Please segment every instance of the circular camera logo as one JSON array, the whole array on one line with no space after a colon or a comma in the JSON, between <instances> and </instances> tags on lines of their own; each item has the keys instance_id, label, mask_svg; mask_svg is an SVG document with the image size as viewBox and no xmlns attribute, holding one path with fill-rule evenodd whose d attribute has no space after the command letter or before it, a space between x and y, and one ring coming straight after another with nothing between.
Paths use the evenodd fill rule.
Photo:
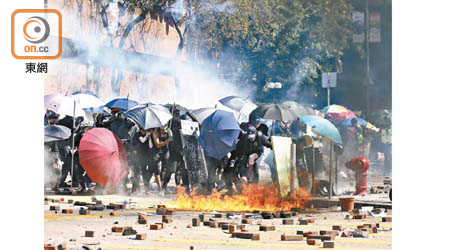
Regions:
<instances>
[{"instance_id":1,"label":"circular camera logo","mask_svg":"<svg viewBox=\"0 0 450 250\"><path fill-rule=\"evenodd\" d=\"M33 17L28 18L23 27L23 31L25 39L31 43L36 44L44 42L48 37L50 33L50 27L47 21L41 17L37 16L33 16Z\"/></svg>"}]
</instances>

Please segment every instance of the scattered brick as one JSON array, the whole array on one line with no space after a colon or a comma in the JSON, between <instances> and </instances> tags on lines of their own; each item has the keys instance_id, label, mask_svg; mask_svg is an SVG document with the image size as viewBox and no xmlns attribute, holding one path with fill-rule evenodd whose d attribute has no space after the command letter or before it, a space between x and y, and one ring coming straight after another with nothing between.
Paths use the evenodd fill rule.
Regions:
<instances>
[{"instance_id":1,"label":"scattered brick","mask_svg":"<svg viewBox=\"0 0 450 250\"><path fill-rule=\"evenodd\" d=\"M235 232L233 233L232 234L232 238L234 238L249 239L254 240L260 240L260 235L256 233L240 232Z\"/></svg>"},{"instance_id":2,"label":"scattered brick","mask_svg":"<svg viewBox=\"0 0 450 250\"><path fill-rule=\"evenodd\" d=\"M163 215L162 222L165 223L172 223L173 221L172 217L171 216L169 217L164 217Z\"/></svg>"},{"instance_id":3,"label":"scattered brick","mask_svg":"<svg viewBox=\"0 0 450 250\"><path fill-rule=\"evenodd\" d=\"M343 233L342 231L341 237L352 237L352 232L344 231Z\"/></svg>"},{"instance_id":4,"label":"scattered brick","mask_svg":"<svg viewBox=\"0 0 450 250\"><path fill-rule=\"evenodd\" d=\"M284 241L303 241L303 236L301 235L290 235L282 234L281 236L281 240Z\"/></svg>"},{"instance_id":5,"label":"scattered brick","mask_svg":"<svg viewBox=\"0 0 450 250\"><path fill-rule=\"evenodd\" d=\"M231 223L222 221L217 223L218 227L221 227L222 229L223 226L227 226Z\"/></svg>"},{"instance_id":6,"label":"scattered brick","mask_svg":"<svg viewBox=\"0 0 450 250\"><path fill-rule=\"evenodd\" d=\"M208 221L204 221L203 224L205 226L210 226L210 223L212 222Z\"/></svg>"},{"instance_id":7,"label":"scattered brick","mask_svg":"<svg viewBox=\"0 0 450 250\"><path fill-rule=\"evenodd\" d=\"M60 209L60 207L58 206L50 206L49 210L52 211L59 211Z\"/></svg>"},{"instance_id":8,"label":"scattered brick","mask_svg":"<svg viewBox=\"0 0 450 250\"><path fill-rule=\"evenodd\" d=\"M161 230L162 228L163 227L159 224L151 224L150 226L150 230Z\"/></svg>"},{"instance_id":9,"label":"scattered brick","mask_svg":"<svg viewBox=\"0 0 450 250\"><path fill-rule=\"evenodd\" d=\"M378 228L376 227L372 227L370 232L373 233L378 233Z\"/></svg>"},{"instance_id":10,"label":"scattered brick","mask_svg":"<svg viewBox=\"0 0 450 250\"><path fill-rule=\"evenodd\" d=\"M204 214L200 214L199 216L200 222L204 222Z\"/></svg>"},{"instance_id":11,"label":"scattered brick","mask_svg":"<svg viewBox=\"0 0 450 250\"><path fill-rule=\"evenodd\" d=\"M95 201L96 205L102 205L102 201L101 200L97 200Z\"/></svg>"},{"instance_id":12,"label":"scattered brick","mask_svg":"<svg viewBox=\"0 0 450 250\"><path fill-rule=\"evenodd\" d=\"M60 198L60 201L63 202L64 202L64 198Z\"/></svg>"},{"instance_id":13,"label":"scattered brick","mask_svg":"<svg viewBox=\"0 0 450 250\"><path fill-rule=\"evenodd\" d=\"M213 228L217 228L217 222L213 221L212 220L209 224L210 227Z\"/></svg>"},{"instance_id":14,"label":"scattered brick","mask_svg":"<svg viewBox=\"0 0 450 250\"><path fill-rule=\"evenodd\" d=\"M217 213L213 216L216 218L223 218L223 214L219 213Z\"/></svg>"},{"instance_id":15,"label":"scattered brick","mask_svg":"<svg viewBox=\"0 0 450 250\"><path fill-rule=\"evenodd\" d=\"M291 212L292 217L293 217L297 216L297 212Z\"/></svg>"},{"instance_id":16,"label":"scattered brick","mask_svg":"<svg viewBox=\"0 0 450 250\"><path fill-rule=\"evenodd\" d=\"M263 219L273 219L274 217L272 213L266 212L264 212L260 215L262 215Z\"/></svg>"},{"instance_id":17,"label":"scattered brick","mask_svg":"<svg viewBox=\"0 0 450 250\"><path fill-rule=\"evenodd\" d=\"M168 210L169 209L163 208L157 208L156 212L157 212L158 215L166 215L166 214Z\"/></svg>"},{"instance_id":18,"label":"scattered brick","mask_svg":"<svg viewBox=\"0 0 450 250\"><path fill-rule=\"evenodd\" d=\"M317 239L307 239L307 244L310 245L320 245L321 243L321 241Z\"/></svg>"},{"instance_id":19,"label":"scattered brick","mask_svg":"<svg viewBox=\"0 0 450 250\"><path fill-rule=\"evenodd\" d=\"M196 227L200 226L200 218L193 218L192 221L192 226Z\"/></svg>"},{"instance_id":20,"label":"scattered brick","mask_svg":"<svg viewBox=\"0 0 450 250\"><path fill-rule=\"evenodd\" d=\"M367 215L365 214L355 214L353 217L353 219L366 219L367 217Z\"/></svg>"},{"instance_id":21,"label":"scattered brick","mask_svg":"<svg viewBox=\"0 0 450 250\"><path fill-rule=\"evenodd\" d=\"M309 218L307 219L308 223L314 223L315 221L313 218Z\"/></svg>"},{"instance_id":22,"label":"scattered brick","mask_svg":"<svg viewBox=\"0 0 450 250\"><path fill-rule=\"evenodd\" d=\"M148 223L147 219L141 218L143 219L138 219L138 224L147 224Z\"/></svg>"},{"instance_id":23,"label":"scattered brick","mask_svg":"<svg viewBox=\"0 0 450 250\"><path fill-rule=\"evenodd\" d=\"M69 199L68 202L68 204L72 204L74 201L75 200Z\"/></svg>"},{"instance_id":24,"label":"scattered brick","mask_svg":"<svg viewBox=\"0 0 450 250\"><path fill-rule=\"evenodd\" d=\"M147 238L147 234L140 233L142 234L136 234L136 240L145 240Z\"/></svg>"},{"instance_id":25,"label":"scattered brick","mask_svg":"<svg viewBox=\"0 0 450 250\"><path fill-rule=\"evenodd\" d=\"M259 231L275 231L275 226L261 225L260 224Z\"/></svg>"},{"instance_id":26,"label":"scattered brick","mask_svg":"<svg viewBox=\"0 0 450 250\"><path fill-rule=\"evenodd\" d=\"M334 248L334 242L332 241L323 241L323 248Z\"/></svg>"},{"instance_id":27,"label":"scattered brick","mask_svg":"<svg viewBox=\"0 0 450 250\"><path fill-rule=\"evenodd\" d=\"M87 230L86 232L85 230L85 237L94 237L94 231Z\"/></svg>"},{"instance_id":28,"label":"scattered brick","mask_svg":"<svg viewBox=\"0 0 450 250\"><path fill-rule=\"evenodd\" d=\"M123 232L124 228L122 227L113 226L112 228L112 232Z\"/></svg>"},{"instance_id":29,"label":"scattered brick","mask_svg":"<svg viewBox=\"0 0 450 250\"><path fill-rule=\"evenodd\" d=\"M237 225L228 225L228 233L232 234L233 233L237 231Z\"/></svg>"},{"instance_id":30,"label":"scattered brick","mask_svg":"<svg viewBox=\"0 0 450 250\"><path fill-rule=\"evenodd\" d=\"M65 214L73 214L73 209L62 209L62 213Z\"/></svg>"},{"instance_id":31,"label":"scattered brick","mask_svg":"<svg viewBox=\"0 0 450 250\"><path fill-rule=\"evenodd\" d=\"M90 214L90 211L85 209L80 209L79 212L80 215L86 215Z\"/></svg>"},{"instance_id":32,"label":"scattered brick","mask_svg":"<svg viewBox=\"0 0 450 250\"><path fill-rule=\"evenodd\" d=\"M162 230L164 228L164 224L162 223L157 223L159 222L156 223L154 224L161 225Z\"/></svg>"},{"instance_id":33,"label":"scattered brick","mask_svg":"<svg viewBox=\"0 0 450 250\"><path fill-rule=\"evenodd\" d=\"M283 219L282 222L283 225L294 225L294 220L292 219Z\"/></svg>"},{"instance_id":34,"label":"scattered brick","mask_svg":"<svg viewBox=\"0 0 450 250\"><path fill-rule=\"evenodd\" d=\"M57 247L55 245L49 244L44 244L44 250L57 250Z\"/></svg>"},{"instance_id":35,"label":"scattered brick","mask_svg":"<svg viewBox=\"0 0 450 250\"><path fill-rule=\"evenodd\" d=\"M281 218L291 218L292 217L292 213L290 212L281 212L280 215Z\"/></svg>"},{"instance_id":36,"label":"scattered brick","mask_svg":"<svg viewBox=\"0 0 450 250\"><path fill-rule=\"evenodd\" d=\"M109 215L111 216L113 216L118 215L114 212L110 212Z\"/></svg>"},{"instance_id":37,"label":"scattered brick","mask_svg":"<svg viewBox=\"0 0 450 250\"><path fill-rule=\"evenodd\" d=\"M300 225L308 225L308 220L306 220L300 219L299 221Z\"/></svg>"},{"instance_id":38,"label":"scattered brick","mask_svg":"<svg viewBox=\"0 0 450 250\"><path fill-rule=\"evenodd\" d=\"M166 206L162 204L158 204L157 207L158 208L166 208Z\"/></svg>"},{"instance_id":39,"label":"scattered brick","mask_svg":"<svg viewBox=\"0 0 450 250\"><path fill-rule=\"evenodd\" d=\"M274 212L273 214L274 218L281 218L281 216L280 212Z\"/></svg>"},{"instance_id":40,"label":"scattered brick","mask_svg":"<svg viewBox=\"0 0 450 250\"><path fill-rule=\"evenodd\" d=\"M390 216L386 216L388 217L382 217L382 222L392 222L392 217Z\"/></svg>"},{"instance_id":41,"label":"scattered brick","mask_svg":"<svg viewBox=\"0 0 450 250\"><path fill-rule=\"evenodd\" d=\"M253 224L254 220L253 222L253 219L242 219L242 223L245 224Z\"/></svg>"},{"instance_id":42,"label":"scattered brick","mask_svg":"<svg viewBox=\"0 0 450 250\"><path fill-rule=\"evenodd\" d=\"M344 228L340 225L333 225L332 228L332 230L342 231L343 229Z\"/></svg>"},{"instance_id":43,"label":"scattered brick","mask_svg":"<svg viewBox=\"0 0 450 250\"><path fill-rule=\"evenodd\" d=\"M355 214L353 215L357 214L361 214L361 210L359 209L354 209L352 210L352 214Z\"/></svg>"},{"instance_id":44,"label":"scattered brick","mask_svg":"<svg viewBox=\"0 0 450 250\"><path fill-rule=\"evenodd\" d=\"M131 227L127 227L125 228L124 229L122 235L122 236L126 236L138 234L136 233L138 232Z\"/></svg>"}]
</instances>

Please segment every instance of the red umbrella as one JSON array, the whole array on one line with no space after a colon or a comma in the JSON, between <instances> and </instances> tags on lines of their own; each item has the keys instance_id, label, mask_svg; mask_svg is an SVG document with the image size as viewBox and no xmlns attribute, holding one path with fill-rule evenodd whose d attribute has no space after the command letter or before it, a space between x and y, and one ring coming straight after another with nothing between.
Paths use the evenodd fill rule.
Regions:
<instances>
[{"instance_id":1,"label":"red umbrella","mask_svg":"<svg viewBox=\"0 0 450 250\"><path fill-rule=\"evenodd\" d=\"M350 110L346 111L338 113L327 113L326 115L331 117L332 118L337 122L338 122L349 119L358 117Z\"/></svg>"},{"instance_id":2,"label":"red umbrella","mask_svg":"<svg viewBox=\"0 0 450 250\"><path fill-rule=\"evenodd\" d=\"M128 162L127 153L123 144L118 137L114 135L111 131L104 128L92 128L84 134L80 142L79 153L80 162L90 178L95 182L104 186L109 185L115 186L127 175L128 169Z\"/></svg>"}]
</instances>

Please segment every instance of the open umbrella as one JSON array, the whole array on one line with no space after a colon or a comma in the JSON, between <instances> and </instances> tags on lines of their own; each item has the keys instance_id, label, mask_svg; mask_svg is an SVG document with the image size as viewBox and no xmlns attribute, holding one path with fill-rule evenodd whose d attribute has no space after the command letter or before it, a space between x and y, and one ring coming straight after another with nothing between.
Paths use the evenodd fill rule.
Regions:
<instances>
[{"instance_id":1,"label":"open umbrella","mask_svg":"<svg viewBox=\"0 0 450 250\"><path fill-rule=\"evenodd\" d=\"M200 132L200 143L204 150L205 155L217 159L222 159L225 155L233 150L236 146L237 140L240 132L240 128L236 119L233 113L220 110L217 110L203 121L202 126Z\"/></svg>"},{"instance_id":2,"label":"open umbrella","mask_svg":"<svg viewBox=\"0 0 450 250\"><path fill-rule=\"evenodd\" d=\"M218 109L210 107L204 107L206 108L202 108L194 110L192 112L195 116L200 124L204 122L203 121L213 113L218 110Z\"/></svg>"},{"instance_id":3,"label":"open umbrella","mask_svg":"<svg viewBox=\"0 0 450 250\"><path fill-rule=\"evenodd\" d=\"M58 95L51 98L49 99L45 106L46 109L54 112L60 115L59 118L63 118L65 116L74 116L74 107L75 109L75 117L86 117L86 113L82 110L76 99L72 96L66 96Z\"/></svg>"},{"instance_id":4,"label":"open umbrella","mask_svg":"<svg viewBox=\"0 0 450 250\"><path fill-rule=\"evenodd\" d=\"M193 112L186 108L178 104L167 104L163 106L167 108L168 108L172 115L173 114L176 112L177 112L180 117L189 117L194 121L197 121L197 117L193 114ZM186 118L188 119L190 118Z\"/></svg>"},{"instance_id":5,"label":"open umbrella","mask_svg":"<svg viewBox=\"0 0 450 250\"><path fill-rule=\"evenodd\" d=\"M315 115L316 113L316 111L312 108L306 105L302 104L292 101L286 101L282 103L282 104L291 109L297 116L308 115Z\"/></svg>"},{"instance_id":6,"label":"open umbrella","mask_svg":"<svg viewBox=\"0 0 450 250\"><path fill-rule=\"evenodd\" d=\"M239 120L244 120L248 121L248 118L251 112L257 108L257 105L251 101L246 98L244 98L236 96L229 96L219 100L220 103L225 106L239 113L237 118L239 122Z\"/></svg>"},{"instance_id":7,"label":"open umbrella","mask_svg":"<svg viewBox=\"0 0 450 250\"><path fill-rule=\"evenodd\" d=\"M110 130L103 128L93 128L86 132L81 139L79 147L79 156L81 164L90 178L95 182L105 186L109 185L113 186L118 184L127 174L128 168L128 164L127 153L124 146L118 137L113 134Z\"/></svg>"},{"instance_id":8,"label":"open umbrella","mask_svg":"<svg viewBox=\"0 0 450 250\"><path fill-rule=\"evenodd\" d=\"M366 128L371 130L378 131L379 129L377 128L372 124L361 118L357 118L358 124ZM347 119L341 122L340 125L343 126L347 127L351 126L351 121L353 118L349 119Z\"/></svg>"},{"instance_id":9,"label":"open umbrella","mask_svg":"<svg viewBox=\"0 0 450 250\"><path fill-rule=\"evenodd\" d=\"M342 144L342 139L340 134L337 128L329 121L328 120L318 116L308 115L304 115L306 116L301 116L300 119L307 125L311 127L314 132L329 139L338 144Z\"/></svg>"},{"instance_id":10,"label":"open umbrella","mask_svg":"<svg viewBox=\"0 0 450 250\"><path fill-rule=\"evenodd\" d=\"M327 106L322 109L322 112L327 113L339 113L348 111L350 110L345 107L340 105L333 104L328 106Z\"/></svg>"},{"instance_id":11,"label":"open umbrella","mask_svg":"<svg viewBox=\"0 0 450 250\"><path fill-rule=\"evenodd\" d=\"M110 101L103 106L105 106L111 109L114 108L118 108L125 111L139 104L138 102L128 98L118 98Z\"/></svg>"},{"instance_id":12,"label":"open umbrella","mask_svg":"<svg viewBox=\"0 0 450 250\"><path fill-rule=\"evenodd\" d=\"M90 94L80 93L82 94L77 94L73 95L73 97L78 103L81 109L96 108L105 105L105 104L102 100L95 96Z\"/></svg>"},{"instance_id":13,"label":"open umbrella","mask_svg":"<svg viewBox=\"0 0 450 250\"><path fill-rule=\"evenodd\" d=\"M71 135L71 129L65 126L57 125L49 125L51 126L46 126L44 129L44 134L45 136L44 141L47 142L63 140L68 139Z\"/></svg>"},{"instance_id":14,"label":"open umbrella","mask_svg":"<svg viewBox=\"0 0 450 250\"><path fill-rule=\"evenodd\" d=\"M259 106L256 109L251 112L250 117L251 117L274 120L285 121L291 121L296 120L298 116L289 108L286 106L278 104L263 104Z\"/></svg>"},{"instance_id":15,"label":"open umbrella","mask_svg":"<svg viewBox=\"0 0 450 250\"><path fill-rule=\"evenodd\" d=\"M139 105L134 107L126 112L125 115L134 121L139 127L143 129L147 129L165 126L172 117L171 112L165 107L161 105L155 104L145 104L143 105Z\"/></svg>"},{"instance_id":16,"label":"open umbrella","mask_svg":"<svg viewBox=\"0 0 450 250\"><path fill-rule=\"evenodd\" d=\"M97 94L94 93L94 92L87 90L75 90L77 91L73 91L72 94L73 95L82 94L86 94L91 95L97 97L98 97Z\"/></svg>"}]
</instances>

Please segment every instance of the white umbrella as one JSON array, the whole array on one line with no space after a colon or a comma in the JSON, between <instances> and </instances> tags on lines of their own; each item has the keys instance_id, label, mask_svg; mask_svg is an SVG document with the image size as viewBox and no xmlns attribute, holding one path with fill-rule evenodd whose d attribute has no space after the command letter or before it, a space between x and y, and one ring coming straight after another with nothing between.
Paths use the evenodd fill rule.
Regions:
<instances>
[{"instance_id":1,"label":"white umbrella","mask_svg":"<svg viewBox=\"0 0 450 250\"><path fill-rule=\"evenodd\" d=\"M61 119L65 116L74 116L74 104L75 106L75 117L80 117L78 116L85 117L86 119L86 114L81 108L74 97L72 96L64 96L60 95L62 96L57 96L50 99L46 105L45 108L54 112L60 115L59 118Z\"/></svg>"},{"instance_id":2,"label":"white umbrella","mask_svg":"<svg viewBox=\"0 0 450 250\"><path fill-rule=\"evenodd\" d=\"M204 107L206 108L202 108L190 111L195 115L195 116L200 124L209 116L217 110L216 108L208 107Z\"/></svg>"},{"instance_id":3,"label":"white umbrella","mask_svg":"<svg viewBox=\"0 0 450 250\"><path fill-rule=\"evenodd\" d=\"M72 97L76 100L79 105L81 109L90 108L96 108L102 106L106 105L105 104L102 100L95 96L88 94L81 93L81 94L72 95L74 96Z\"/></svg>"}]
</instances>

